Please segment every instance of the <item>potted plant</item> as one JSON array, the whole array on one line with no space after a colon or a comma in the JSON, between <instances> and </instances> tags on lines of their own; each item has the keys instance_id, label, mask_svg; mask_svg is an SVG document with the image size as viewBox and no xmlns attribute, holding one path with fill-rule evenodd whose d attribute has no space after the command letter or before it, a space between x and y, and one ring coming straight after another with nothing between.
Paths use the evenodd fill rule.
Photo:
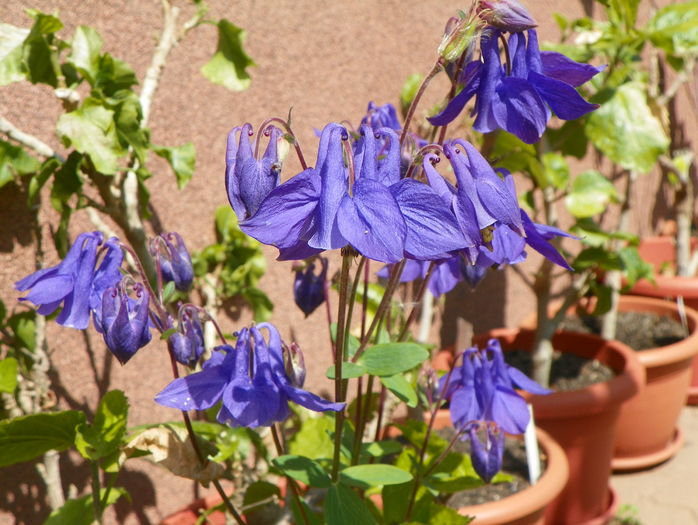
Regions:
<instances>
[{"instance_id":1,"label":"potted plant","mask_svg":"<svg viewBox=\"0 0 698 525\"><path fill-rule=\"evenodd\" d=\"M295 268L294 298L307 316L330 297L324 252L336 251L341 260L336 313L327 307L333 365L327 373L335 390L332 401L304 389L305 367L299 346L285 343L279 331L271 322L251 323L227 335L205 309L176 295L190 287L197 265L205 270L228 252L219 244L192 262L180 235L159 236L143 248L96 231L79 234L61 262L21 278L15 286L42 315L57 312L57 324L82 331L94 326L107 350L123 365L130 366L158 334L173 380L156 388L155 402L178 411L182 422L153 423L127 430L128 401L123 391L105 392L93 417L76 410L9 418L0 422L2 466L30 460L48 451L75 448L91 467L90 492L57 508L51 519L68 520L76 512L102 523L105 509L126 492L115 484L117 473L130 458L147 456L176 475L213 485L228 516L238 524L245 524L245 502L259 503L260 483L268 488L269 475L284 478L289 488L283 509L295 523L323 522L327 524L394 522L432 523L434 517L455 525L471 521L443 504L452 488L488 483L501 467L504 433L521 433L528 425L529 413L513 384L540 392L536 383L513 373L491 349L470 353L464 363L476 368L477 386L462 371L426 390L437 401L429 405L434 415L445 400L468 416L457 424L456 438L465 436L471 445L470 455L458 453L434 439L432 423L412 422L402 430L410 445L381 440L391 403L418 404L417 369L430 357L426 347L408 340L416 309L405 316L390 306L407 261L425 263L430 274L446 254L481 269L491 263L477 259L495 241L521 239L563 264L561 255L545 243L544 235L519 207L512 178L498 175L473 144L461 138L446 139L446 126L437 124L428 145L408 131L423 94L435 74L445 71L454 83L447 100L454 101L461 82L477 87L484 119L492 89L511 88L525 80L502 75L497 39L529 51L512 58L519 74L528 67L534 79L540 57L533 22L521 5L509 2L481 2L448 23L433 68L413 93L401 127L391 106L371 106L358 131L329 122L321 132L315 166L309 168L289 122L274 117L261 125L255 138L250 123L234 128L227 138L225 189L241 231L279 250L279 259L304 261ZM368 316L369 262L393 264L372 318ZM280 144L285 140L293 145L303 171L282 182ZM539 138L549 113L538 93L535 127L524 125L529 140ZM573 87L552 77L543 79L552 104ZM447 159L457 177L457 188L435 170L439 154ZM99 171L97 153L87 150L82 167L103 181ZM222 55L238 29L228 22L220 22ZM235 237L224 214L218 214L220 241L233 243ZM578 95L568 117L594 108ZM29 35L60 26L49 16ZM203 336L208 325L221 343L212 349ZM234 479L237 491L231 498L221 481ZM469 58L479 45L488 64ZM26 436L45 435L49 438L38 443ZM373 501L379 492L385 507L381 509ZM236 49L237 61L247 57Z\"/></svg>"}]
</instances>

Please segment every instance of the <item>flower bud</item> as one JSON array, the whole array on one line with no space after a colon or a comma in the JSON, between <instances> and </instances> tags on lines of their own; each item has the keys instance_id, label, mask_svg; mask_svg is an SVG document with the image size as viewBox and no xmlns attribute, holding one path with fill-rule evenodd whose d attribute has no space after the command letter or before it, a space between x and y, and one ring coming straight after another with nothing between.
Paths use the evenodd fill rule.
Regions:
<instances>
[{"instance_id":1,"label":"flower bud","mask_svg":"<svg viewBox=\"0 0 698 525\"><path fill-rule=\"evenodd\" d=\"M307 264L305 268L296 269L296 274L294 282L294 299L299 308L308 316L324 302L325 298L325 284L327 272L327 259L320 258L322 269L316 276L315 271L315 264L311 262Z\"/></svg>"},{"instance_id":2,"label":"flower bud","mask_svg":"<svg viewBox=\"0 0 698 525\"><path fill-rule=\"evenodd\" d=\"M170 336L170 341L175 358L180 363L186 366L193 367L202 355L205 349L203 329L201 321L195 308L184 306L180 308L178 331Z\"/></svg>"},{"instance_id":3,"label":"flower bud","mask_svg":"<svg viewBox=\"0 0 698 525\"><path fill-rule=\"evenodd\" d=\"M294 342L289 346L283 343L283 352L284 366L287 376L294 387L301 389L305 381L306 371L303 354L298 344Z\"/></svg>"},{"instance_id":4,"label":"flower bud","mask_svg":"<svg viewBox=\"0 0 698 525\"><path fill-rule=\"evenodd\" d=\"M478 25L477 20L470 17L463 16L460 18L453 17L447 22L444 35L438 49L439 55L448 63L455 62L465 52L468 47L474 40L477 35Z\"/></svg>"},{"instance_id":5,"label":"flower bud","mask_svg":"<svg viewBox=\"0 0 698 525\"><path fill-rule=\"evenodd\" d=\"M537 24L527 10L516 0L480 0L477 7L478 16L487 23L504 31L513 32L519 32L537 27Z\"/></svg>"},{"instance_id":6,"label":"flower bud","mask_svg":"<svg viewBox=\"0 0 698 525\"><path fill-rule=\"evenodd\" d=\"M469 428L469 433L471 448L471 457L473 468L482 479L488 484L501 468L504 450L504 432L499 429L496 425L486 423L485 442L481 442L478 433L478 428L474 425Z\"/></svg>"},{"instance_id":7,"label":"flower bud","mask_svg":"<svg viewBox=\"0 0 698 525\"><path fill-rule=\"evenodd\" d=\"M181 236L176 231L159 236L164 241L161 245L165 249L156 248L156 253L160 261L160 269L164 281L169 282L173 281L177 290L186 292L191 288L193 280L193 269L191 259Z\"/></svg>"},{"instance_id":8,"label":"flower bud","mask_svg":"<svg viewBox=\"0 0 698 525\"><path fill-rule=\"evenodd\" d=\"M103 294L101 314L99 317L95 316L95 326L102 335L109 350L115 355L123 366L139 349L147 344L151 338L149 327L149 294L142 284L137 283L132 286L135 299L128 296L125 284L123 280L114 287L107 288Z\"/></svg>"}]
</instances>

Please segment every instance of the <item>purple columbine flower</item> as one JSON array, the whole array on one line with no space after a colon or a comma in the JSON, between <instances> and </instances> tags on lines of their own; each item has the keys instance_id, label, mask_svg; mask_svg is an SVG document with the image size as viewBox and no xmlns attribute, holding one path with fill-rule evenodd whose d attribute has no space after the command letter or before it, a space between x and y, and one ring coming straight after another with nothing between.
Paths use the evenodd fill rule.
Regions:
<instances>
[{"instance_id":1,"label":"purple columbine flower","mask_svg":"<svg viewBox=\"0 0 698 525\"><path fill-rule=\"evenodd\" d=\"M368 103L366 115L361 119L361 125L367 125L376 132L385 127L390 128L396 131L400 131L402 127L401 123L399 121L395 107L390 103L380 106L377 105L372 101Z\"/></svg>"},{"instance_id":2,"label":"purple columbine flower","mask_svg":"<svg viewBox=\"0 0 698 525\"><path fill-rule=\"evenodd\" d=\"M179 320L177 331L170 336L170 341L175 358L180 363L186 366L193 367L204 353L205 348L203 328L199 315L198 309L190 305L183 305L179 311Z\"/></svg>"},{"instance_id":3,"label":"purple columbine flower","mask_svg":"<svg viewBox=\"0 0 698 525\"><path fill-rule=\"evenodd\" d=\"M283 344L276 328L267 322L238 331L235 349L227 345L216 347L212 356L203 366L202 371L174 380L156 396L155 400L162 405L183 410L206 410L222 400L222 405L217 416L219 422L235 427L251 427L268 426L284 420L290 413L288 403L292 401L314 411L342 411L346 404L329 402L294 385L286 373L283 355ZM268 330L268 339L263 338L262 329Z\"/></svg>"},{"instance_id":4,"label":"purple columbine flower","mask_svg":"<svg viewBox=\"0 0 698 525\"><path fill-rule=\"evenodd\" d=\"M281 165L278 149L278 142L282 135L282 131L273 126L267 127L263 134L269 137L269 142L262 158L258 160L253 152L252 145L250 139L253 133L251 124L247 123L240 127L236 127L228 134L226 156L226 186L229 201L239 220L242 221L255 214L261 203L272 190L279 185ZM255 150L259 147L260 135L255 144Z\"/></svg>"},{"instance_id":5,"label":"purple columbine flower","mask_svg":"<svg viewBox=\"0 0 698 525\"><path fill-rule=\"evenodd\" d=\"M304 313L306 318L325 301L325 285L327 277L328 262L326 258L320 258L321 269L319 273L315 272L316 265L312 261L307 263L304 268L296 269L293 290L295 303Z\"/></svg>"},{"instance_id":6,"label":"purple columbine flower","mask_svg":"<svg viewBox=\"0 0 698 525\"><path fill-rule=\"evenodd\" d=\"M38 307L37 312L42 315L50 315L62 304L63 308L56 320L58 324L83 330L88 327L91 309L100 308L101 294L107 287L115 285L121 278L119 268L123 259L123 254L115 237L103 243L103 237L100 231L80 234L69 250L64 260L56 266L39 270L15 283L16 289L20 291L31 291L20 301L30 301ZM103 261L96 267L101 256Z\"/></svg>"},{"instance_id":7,"label":"purple columbine flower","mask_svg":"<svg viewBox=\"0 0 698 525\"><path fill-rule=\"evenodd\" d=\"M511 34L507 43L509 56L511 57L510 71L502 66L499 48L500 31L493 28L482 34L481 41L482 61L471 61L464 69L462 80L465 84L461 92L451 100L441 113L429 118L430 123L439 126L446 125L458 116L472 96L477 96L473 113L477 115L473 128L484 133L503 128L523 141L530 144L539 140L546 128L552 110L559 119L574 120L595 109L599 106L589 103L574 89L587 81L604 68L577 63L558 53L551 52L541 53L538 46L537 33L533 28L527 31L528 39L520 32Z\"/></svg>"},{"instance_id":8,"label":"purple columbine flower","mask_svg":"<svg viewBox=\"0 0 698 525\"><path fill-rule=\"evenodd\" d=\"M192 262L181 235L175 232L160 235L151 245L151 250L159 260L160 269L164 282L174 282L176 289L183 292L189 291L192 285L194 276Z\"/></svg>"},{"instance_id":9,"label":"purple columbine flower","mask_svg":"<svg viewBox=\"0 0 698 525\"><path fill-rule=\"evenodd\" d=\"M279 259L301 259L328 250L350 246L370 259L388 263L398 262L405 256L418 259L437 258L447 251L462 248L464 243L452 212L443 206L440 198L433 189L412 179L400 179L400 146L395 130L383 128L377 133L366 126L361 127L362 140L353 157L353 176L345 165L342 142L349 139L346 130L338 124L328 124L322 132L316 167L308 169L272 190L253 217L240 224L243 231L265 244L277 246L280 251Z\"/></svg>"},{"instance_id":10,"label":"purple columbine flower","mask_svg":"<svg viewBox=\"0 0 698 525\"><path fill-rule=\"evenodd\" d=\"M446 388L444 396L450 403L450 411L453 424L458 429L465 429L480 421L488 421L496 423L505 432L513 434L523 434L529 420L529 413L524 399L515 390L515 386L535 394L546 394L550 392L504 361L503 353L499 341L491 338L483 350L475 346L469 348L463 353L461 365L454 368L451 374L442 377L439 384L440 389Z\"/></svg>"},{"instance_id":11,"label":"purple columbine flower","mask_svg":"<svg viewBox=\"0 0 698 525\"><path fill-rule=\"evenodd\" d=\"M525 7L516 0L479 0L476 9L479 17L490 25L504 31L514 32L518 32L534 28L537 24Z\"/></svg>"},{"instance_id":12,"label":"purple columbine flower","mask_svg":"<svg viewBox=\"0 0 698 525\"><path fill-rule=\"evenodd\" d=\"M115 355L122 365L132 358L139 349L147 344L151 339L149 317L149 303L150 295L141 283L133 283L132 288L135 298L128 297L127 282L123 280L115 286L106 289L103 295L101 312L95 316L95 327L101 333L108 348Z\"/></svg>"}]
</instances>

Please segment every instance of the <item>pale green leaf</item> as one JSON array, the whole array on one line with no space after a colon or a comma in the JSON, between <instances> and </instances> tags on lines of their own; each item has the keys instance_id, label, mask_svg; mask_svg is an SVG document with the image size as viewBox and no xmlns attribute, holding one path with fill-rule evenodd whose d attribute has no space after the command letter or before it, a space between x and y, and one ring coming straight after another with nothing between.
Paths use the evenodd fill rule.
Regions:
<instances>
[{"instance_id":1,"label":"pale green leaf","mask_svg":"<svg viewBox=\"0 0 698 525\"><path fill-rule=\"evenodd\" d=\"M94 460L106 457L119 450L124 436L125 437L129 403L125 395L121 390L113 390L106 393L100 401L93 424L83 424L78 427L75 441L76 447L83 457Z\"/></svg>"},{"instance_id":2,"label":"pale green leaf","mask_svg":"<svg viewBox=\"0 0 698 525\"><path fill-rule=\"evenodd\" d=\"M171 147L157 146L153 148L154 152L161 157L167 160L176 177L179 189L183 189L194 174L196 156L194 144L190 142L181 146Z\"/></svg>"},{"instance_id":3,"label":"pale green leaf","mask_svg":"<svg viewBox=\"0 0 698 525\"><path fill-rule=\"evenodd\" d=\"M391 376L414 368L426 360L429 356L429 352L421 345L414 343L386 343L372 346L367 348L358 361L367 371L369 374L379 376Z\"/></svg>"},{"instance_id":4,"label":"pale green leaf","mask_svg":"<svg viewBox=\"0 0 698 525\"><path fill-rule=\"evenodd\" d=\"M249 87L251 80L247 68L255 65L254 61L248 56L243 48L246 32L225 19L221 19L218 23L218 43L216 52L209 62L204 65L201 69L202 74L210 81L223 86L233 91L242 91Z\"/></svg>"},{"instance_id":5,"label":"pale green leaf","mask_svg":"<svg viewBox=\"0 0 698 525\"><path fill-rule=\"evenodd\" d=\"M74 34L72 44L72 51L68 58L72 62L75 67L83 73L91 84L94 84L99 68L100 56L100 52L103 42L101 37L95 29L87 26L78 26Z\"/></svg>"},{"instance_id":6,"label":"pale green leaf","mask_svg":"<svg viewBox=\"0 0 698 525\"><path fill-rule=\"evenodd\" d=\"M397 467L391 465L376 463L351 466L344 469L340 472L340 481L347 485L365 488L387 485L397 485L408 482L412 480L412 475L408 472Z\"/></svg>"},{"instance_id":7,"label":"pale green leaf","mask_svg":"<svg viewBox=\"0 0 698 525\"><path fill-rule=\"evenodd\" d=\"M648 34L653 44L661 48L671 55L684 55L698 53L698 1L688 1L675 3L661 8L654 14L647 27Z\"/></svg>"},{"instance_id":8,"label":"pale green leaf","mask_svg":"<svg viewBox=\"0 0 698 525\"><path fill-rule=\"evenodd\" d=\"M667 151L670 142L659 121L653 114L647 102L644 83L630 82L619 87L612 96L595 111L591 113L587 121L585 132L594 145L611 160L625 168L643 173L649 172L656 163L659 156Z\"/></svg>"},{"instance_id":9,"label":"pale green leaf","mask_svg":"<svg viewBox=\"0 0 698 525\"><path fill-rule=\"evenodd\" d=\"M574 178L570 192L565 198L565 203L571 214L577 218L586 218L603 212L611 202L618 202L619 197L615 186L599 172L596 170L588 170Z\"/></svg>"},{"instance_id":10,"label":"pale green leaf","mask_svg":"<svg viewBox=\"0 0 698 525\"><path fill-rule=\"evenodd\" d=\"M9 24L0 23L0 86L25 79L25 74L22 65L22 45L30 31L27 29L16 27Z\"/></svg>"},{"instance_id":11,"label":"pale green leaf","mask_svg":"<svg viewBox=\"0 0 698 525\"><path fill-rule=\"evenodd\" d=\"M324 508L324 514L326 525L376 525L377 522L366 505L353 490L342 485L332 485L328 490Z\"/></svg>"},{"instance_id":12,"label":"pale green leaf","mask_svg":"<svg viewBox=\"0 0 698 525\"><path fill-rule=\"evenodd\" d=\"M43 525L90 525L95 521L92 493L79 498L66 501L62 507L52 512ZM128 493L124 488L118 487L114 487L107 493L107 489L101 489L100 496L104 508L113 504L120 498L124 496L128 497Z\"/></svg>"},{"instance_id":13,"label":"pale green leaf","mask_svg":"<svg viewBox=\"0 0 698 525\"><path fill-rule=\"evenodd\" d=\"M17 370L18 364L16 359L12 357L7 357L7 358L0 360L0 392L13 393L17 384Z\"/></svg>"},{"instance_id":14,"label":"pale green leaf","mask_svg":"<svg viewBox=\"0 0 698 525\"><path fill-rule=\"evenodd\" d=\"M271 460L273 464L287 475L307 485L318 488L326 488L330 486L331 482L330 478L319 463L307 457L294 455L285 455Z\"/></svg>"},{"instance_id":15,"label":"pale green leaf","mask_svg":"<svg viewBox=\"0 0 698 525\"><path fill-rule=\"evenodd\" d=\"M85 420L85 413L75 410L61 412L33 414L12 419L0 421L0 467L31 460L50 450L62 451L71 447L75 439L75 428Z\"/></svg>"},{"instance_id":16,"label":"pale green leaf","mask_svg":"<svg viewBox=\"0 0 698 525\"><path fill-rule=\"evenodd\" d=\"M382 384L402 401L403 401L410 407L416 407L418 402L418 397L415 387L401 374L397 374L392 376L386 376L380 378Z\"/></svg>"},{"instance_id":17,"label":"pale green leaf","mask_svg":"<svg viewBox=\"0 0 698 525\"><path fill-rule=\"evenodd\" d=\"M22 148L1 140L0 141L0 188L13 180L17 176L26 175L38 171L41 165L39 161L30 155Z\"/></svg>"},{"instance_id":18,"label":"pale green leaf","mask_svg":"<svg viewBox=\"0 0 698 525\"><path fill-rule=\"evenodd\" d=\"M116 173L119 169L118 159L127 153L121 145L117 137L114 119L114 112L102 105L99 100L89 96L77 110L62 115L57 122L57 132L65 144L73 147L80 152L89 155L95 167L99 172L109 175Z\"/></svg>"}]
</instances>

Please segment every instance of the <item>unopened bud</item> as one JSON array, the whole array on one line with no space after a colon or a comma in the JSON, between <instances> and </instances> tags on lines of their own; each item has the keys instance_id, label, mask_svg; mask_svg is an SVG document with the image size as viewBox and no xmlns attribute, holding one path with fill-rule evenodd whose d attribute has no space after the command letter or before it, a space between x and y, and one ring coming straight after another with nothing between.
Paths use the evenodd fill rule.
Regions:
<instances>
[{"instance_id":1,"label":"unopened bud","mask_svg":"<svg viewBox=\"0 0 698 525\"><path fill-rule=\"evenodd\" d=\"M477 7L478 16L488 24L504 31L513 32L519 32L533 28L537 26L537 24L528 11L516 0L480 0Z\"/></svg>"},{"instance_id":2,"label":"unopened bud","mask_svg":"<svg viewBox=\"0 0 698 525\"><path fill-rule=\"evenodd\" d=\"M438 49L439 55L448 63L455 62L465 52L468 47L476 38L478 29L478 19L465 15L460 18L451 17L446 25L444 36Z\"/></svg>"},{"instance_id":3,"label":"unopened bud","mask_svg":"<svg viewBox=\"0 0 698 525\"><path fill-rule=\"evenodd\" d=\"M284 343L283 348L284 365L286 373L293 386L297 388L301 388L305 382L306 371L303 354L298 344L294 342L289 346Z\"/></svg>"}]
</instances>

